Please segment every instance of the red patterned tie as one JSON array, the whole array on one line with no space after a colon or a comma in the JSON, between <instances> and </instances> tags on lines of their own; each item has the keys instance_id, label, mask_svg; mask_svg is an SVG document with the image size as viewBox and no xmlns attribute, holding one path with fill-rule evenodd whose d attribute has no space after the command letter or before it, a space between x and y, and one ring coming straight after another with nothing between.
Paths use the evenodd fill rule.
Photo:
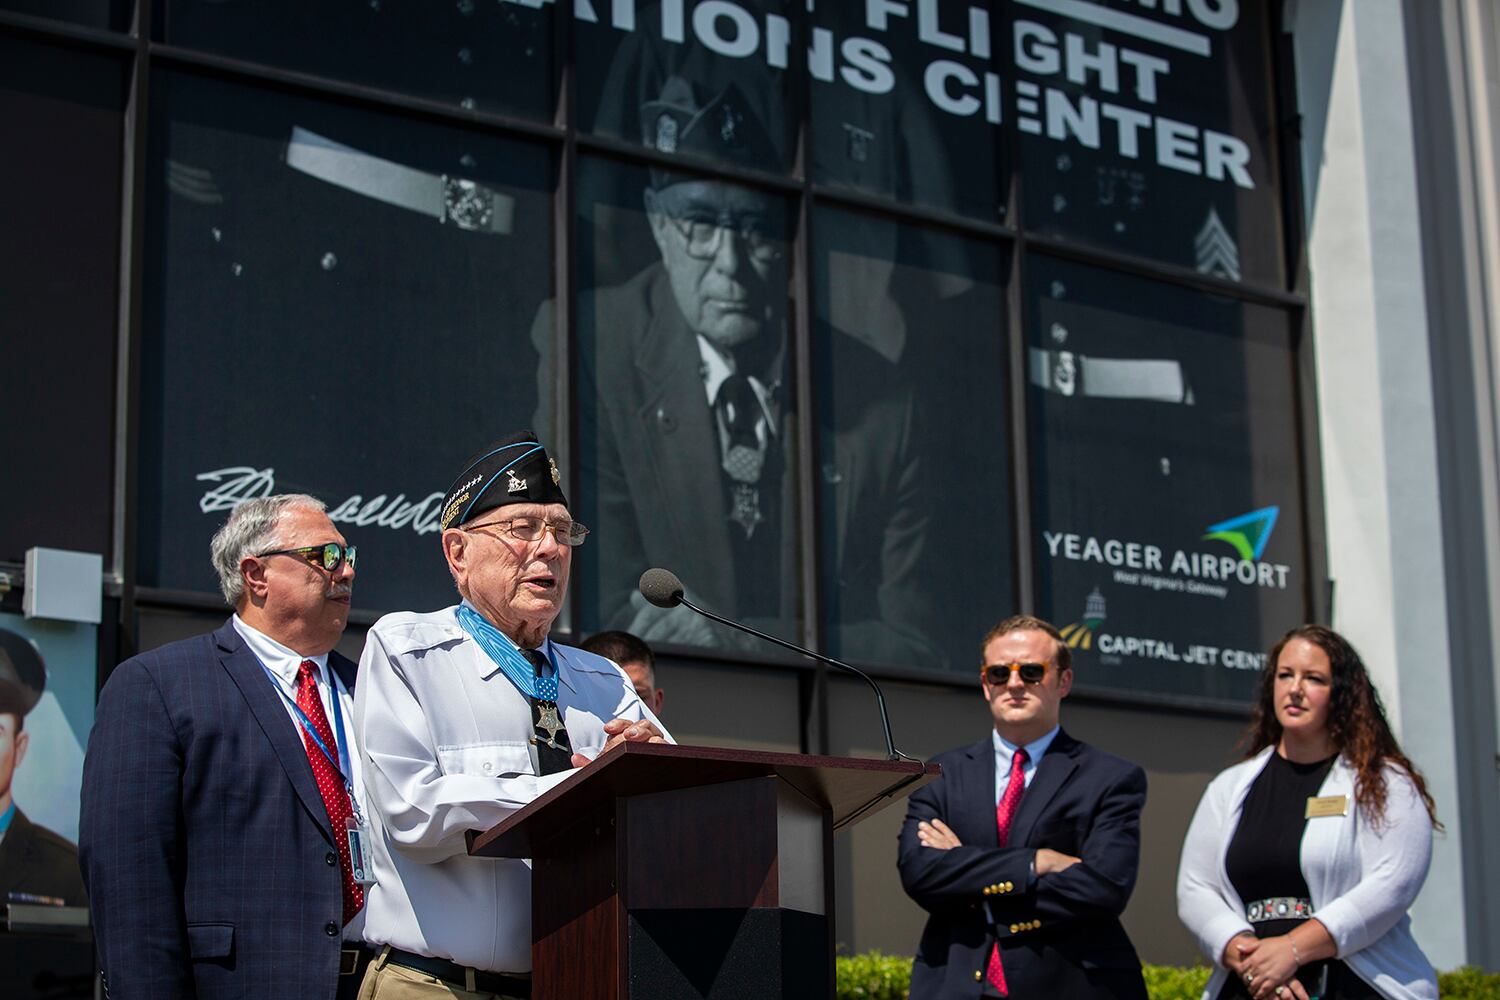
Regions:
<instances>
[{"instance_id":1,"label":"red patterned tie","mask_svg":"<svg viewBox=\"0 0 1500 1000\"><path fill-rule=\"evenodd\" d=\"M314 775L331 824L340 859L343 876L343 923L348 924L364 905L364 889L354 880L345 821L352 815L351 802L343 782L333 765L309 734L303 731L303 739ZM331 728L319 694L315 675L316 663L305 659L300 666L296 704L312 723L319 737L330 752L337 753Z\"/></svg>"},{"instance_id":2,"label":"red patterned tie","mask_svg":"<svg viewBox=\"0 0 1500 1000\"><path fill-rule=\"evenodd\" d=\"M1013 753L1009 779L996 811L999 847L1006 848L1012 824L1025 788L1024 767L1029 759L1025 749L1019 748ZM992 949L986 974L988 980L1003 997L1009 995L997 940Z\"/></svg>"}]
</instances>

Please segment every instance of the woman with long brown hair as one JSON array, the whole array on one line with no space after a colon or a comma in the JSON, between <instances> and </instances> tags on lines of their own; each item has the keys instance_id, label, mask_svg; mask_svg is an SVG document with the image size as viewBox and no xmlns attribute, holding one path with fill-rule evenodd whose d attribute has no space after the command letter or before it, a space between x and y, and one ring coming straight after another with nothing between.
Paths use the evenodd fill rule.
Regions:
<instances>
[{"instance_id":1,"label":"woman with long brown hair","mask_svg":"<svg viewBox=\"0 0 1500 1000\"><path fill-rule=\"evenodd\" d=\"M1203 795L1184 844L1177 889L1179 916L1217 967L1203 1000L1365 1000L1436 1000L1436 975L1410 933L1409 907L1425 880L1437 821L1434 804L1420 773L1400 749L1361 658L1344 638L1327 627L1306 624L1287 633L1270 651L1247 736L1247 759L1217 775Z\"/></svg>"}]
</instances>

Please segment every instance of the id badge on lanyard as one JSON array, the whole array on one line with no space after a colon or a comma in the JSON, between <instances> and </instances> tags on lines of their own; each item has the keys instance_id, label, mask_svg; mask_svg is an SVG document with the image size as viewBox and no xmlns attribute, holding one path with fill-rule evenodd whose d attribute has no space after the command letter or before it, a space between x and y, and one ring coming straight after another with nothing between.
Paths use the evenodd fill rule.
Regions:
<instances>
[{"instance_id":1,"label":"id badge on lanyard","mask_svg":"<svg viewBox=\"0 0 1500 1000\"><path fill-rule=\"evenodd\" d=\"M371 833L352 784L352 770L347 749L341 739L343 731L341 702L336 685L330 690L333 712L332 729L337 755L330 751L303 710L286 694L276 676L262 664L274 684L276 691L293 710L296 721L337 773L349 798L351 811L344 824L351 862L353 880L364 888L376 883L370 850Z\"/></svg>"}]
</instances>

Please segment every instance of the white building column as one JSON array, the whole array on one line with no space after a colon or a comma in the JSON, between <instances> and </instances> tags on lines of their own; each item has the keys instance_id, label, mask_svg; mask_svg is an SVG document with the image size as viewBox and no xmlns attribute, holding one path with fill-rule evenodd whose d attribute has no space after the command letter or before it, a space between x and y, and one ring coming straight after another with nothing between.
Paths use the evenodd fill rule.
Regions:
<instances>
[{"instance_id":1,"label":"white building column","mask_svg":"<svg viewBox=\"0 0 1500 1000\"><path fill-rule=\"evenodd\" d=\"M1405 34L1401 0L1296 3L1289 21L1296 48L1299 106L1304 116L1304 173L1329 572L1335 583L1333 625L1353 642L1366 660L1404 749L1426 776L1449 832L1436 836L1431 872L1412 913L1416 937L1438 969L1454 968L1467 960L1458 765L1451 723L1454 713L1437 441Z\"/></svg>"}]
</instances>

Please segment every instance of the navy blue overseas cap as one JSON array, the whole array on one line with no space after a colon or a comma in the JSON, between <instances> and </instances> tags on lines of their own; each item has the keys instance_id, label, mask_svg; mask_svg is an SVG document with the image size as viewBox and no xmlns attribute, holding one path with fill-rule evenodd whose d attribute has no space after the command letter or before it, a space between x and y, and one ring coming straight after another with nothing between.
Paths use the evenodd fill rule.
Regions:
<instances>
[{"instance_id":1,"label":"navy blue overseas cap","mask_svg":"<svg viewBox=\"0 0 1500 1000\"><path fill-rule=\"evenodd\" d=\"M568 501L561 488L558 468L532 430L520 430L494 443L472 456L465 464L445 496L440 523L442 529L459 526L494 508L517 503L558 504L567 506Z\"/></svg>"}]
</instances>

